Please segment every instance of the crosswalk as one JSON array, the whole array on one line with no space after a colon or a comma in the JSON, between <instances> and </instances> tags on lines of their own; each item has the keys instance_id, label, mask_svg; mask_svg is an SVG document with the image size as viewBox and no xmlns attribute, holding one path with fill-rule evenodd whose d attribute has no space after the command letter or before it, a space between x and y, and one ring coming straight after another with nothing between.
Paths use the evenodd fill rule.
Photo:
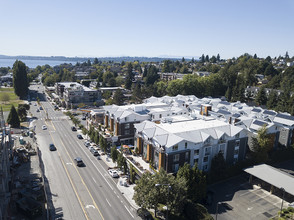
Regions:
<instances>
[{"instance_id":1,"label":"crosswalk","mask_svg":"<svg viewBox=\"0 0 294 220\"><path fill-rule=\"evenodd\" d=\"M44 121L49 119L50 120L55 120L53 121L57 120L56 121L62 120L66 120L68 118L66 117L48 117L48 119L45 117L40 117L42 118L38 118L38 120Z\"/></svg>"}]
</instances>

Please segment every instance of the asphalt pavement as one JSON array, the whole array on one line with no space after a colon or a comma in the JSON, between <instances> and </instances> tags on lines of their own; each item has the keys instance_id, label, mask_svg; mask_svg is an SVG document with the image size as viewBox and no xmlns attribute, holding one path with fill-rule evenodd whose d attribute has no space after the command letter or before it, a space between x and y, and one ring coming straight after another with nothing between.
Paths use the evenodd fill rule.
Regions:
<instances>
[{"instance_id":1,"label":"asphalt pavement","mask_svg":"<svg viewBox=\"0 0 294 220\"><path fill-rule=\"evenodd\" d=\"M52 205L50 208L51 217L61 217L64 219L138 219L133 201L129 200L132 196L132 186L128 187L120 187L120 180L114 179L109 175L107 170L110 164L105 163L106 159L99 160L91 154L91 153L84 145L84 140L76 139L77 132L71 131L72 122L60 111L55 111L51 103L47 101L41 92L43 88L40 86L39 96L41 97L41 105L44 110L36 111L40 106L35 106L32 102L31 112L38 119L34 122L36 126L37 140L41 151L45 169L45 175L49 183L48 198L52 199ZM76 167L74 160L75 157L81 157L85 163L85 167ZM49 143L54 143L58 151L49 151ZM48 130L42 130L42 125L46 125Z\"/></svg>"}]
</instances>

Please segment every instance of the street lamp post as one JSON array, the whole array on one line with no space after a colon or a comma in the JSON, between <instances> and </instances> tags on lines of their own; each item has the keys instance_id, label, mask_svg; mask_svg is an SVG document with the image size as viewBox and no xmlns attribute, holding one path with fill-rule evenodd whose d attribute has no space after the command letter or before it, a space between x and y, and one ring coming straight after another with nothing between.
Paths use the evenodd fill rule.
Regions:
<instances>
[{"instance_id":1,"label":"street lamp post","mask_svg":"<svg viewBox=\"0 0 294 220\"><path fill-rule=\"evenodd\" d=\"M171 188L170 184L155 184L156 187L161 186L168 186L168 198L169 200L169 196ZM168 220L168 200L166 205L167 213L166 220Z\"/></svg>"},{"instance_id":2,"label":"street lamp post","mask_svg":"<svg viewBox=\"0 0 294 220\"><path fill-rule=\"evenodd\" d=\"M282 213L283 204L285 192L285 189L283 188L281 188L279 189L283 191L282 199L281 210L280 210Z\"/></svg>"},{"instance_id":3,"label":"street lamp post","mask_svg":"<svg viewBox=\"0 0 294 220\"><path fill-rule=\"evenodd\" d=\"M218 212L219 201L218 203L217 201L216 212L216 216L215 220L217 220Z\"/></svg>"}]
</instances>

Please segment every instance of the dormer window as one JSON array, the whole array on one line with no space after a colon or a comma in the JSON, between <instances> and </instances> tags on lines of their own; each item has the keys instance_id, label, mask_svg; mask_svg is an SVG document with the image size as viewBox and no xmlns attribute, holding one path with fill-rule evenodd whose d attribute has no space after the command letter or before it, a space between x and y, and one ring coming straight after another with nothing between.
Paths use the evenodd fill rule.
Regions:
<instances>
[{"instance_id":1,"label":"dormer window","mask_svg":"<svg viewBox=\"0 0 294 220\"><path fill-rule=\"evenodd\" d=\"M172 148L173 151L177 151L178 149L178 145L174 145Z\"/></svg>"}]
</instances>

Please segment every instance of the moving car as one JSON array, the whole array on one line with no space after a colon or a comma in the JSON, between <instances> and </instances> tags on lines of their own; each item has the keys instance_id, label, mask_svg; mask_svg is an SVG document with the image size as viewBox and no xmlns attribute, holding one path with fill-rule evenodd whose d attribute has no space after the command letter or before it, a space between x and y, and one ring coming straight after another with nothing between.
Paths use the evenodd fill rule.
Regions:
<instances>
[{"instance_id":1,"label":"moving car","mask_svg":"<svg viewBox=\"0 0 294 220\"><path fill-rule=\"evenodd\" d=\"M36 112L40 112L39 108L38 110L37 108Z\"/></svg>"},{"instance_id":2,"label":"moving car","mask_svg":"<svg viewBox=\"0 0 294 220\"><path fill-rule=\"evenodd\" d=\"M118 178L119 176L116 170L111 169L107 171L109 172L109 174L114 178Z\"/></svg>"},{"instance_id":3,"label":"moving car","mask_svg":"<svg viewBox=\"0 0 294 220\"><path fill-rule=\"evenodd\" d=\"M47 129L46 125L42 125L42 130L46 130Z\"/></svg>"},{"instance_id":4,"label":"moving car","mask_svg":"<svg viewBox=\"0 0 294 220\"><path fill-rule=\"evenodd\" d=\"M72 126L71 129L73 131L77 131L76 127L74 126Z\"/></svg>"},{"instance_id":5,"label":"moving car","mask_svg":"<svg viewBox=\"0 0 294 220\"><path fill-rule=\"evenodd\" d=\"M75 160L76 165L80 167L80 166L84 166L84 162L83 161L80 157L77 157L73 160Z\"/></svg>"},{"instance_id":6,"label":"moving car","mask_svg":"<svg viewBox=\"0 0 294 220\"><path fill-rule=\"evenodd\" d=\"M49 150L51 151L55 151L56 149L57 148L53 145L55 144L49 144Z\"/></svg>"},{"instance_id":7,"label":"moving car","mask_svg":"<svg viewBox=\"0 0 294 220\"><path fill-rule=\"evenodd\" d=\"M82 135L80 134L78 134L77 137L79 139L83 139Z\"/></svg>"},{"instance_id":8,"label":"moving car","mask_svg":"<svg viewBox=\"0 0 294 220\"><path fill-rule=\"evenodd\" d=\"M41 105L39 109L42 110L43 110L42 106Z\"/></svg>"}]
</instances>

